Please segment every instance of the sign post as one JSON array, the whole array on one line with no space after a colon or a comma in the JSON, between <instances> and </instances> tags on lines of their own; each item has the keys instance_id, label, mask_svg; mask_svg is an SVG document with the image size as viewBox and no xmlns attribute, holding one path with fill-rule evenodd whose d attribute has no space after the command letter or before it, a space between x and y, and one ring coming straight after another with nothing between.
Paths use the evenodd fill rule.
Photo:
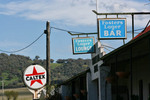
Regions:
<instances>
[{"instance_id":1,"label":"sign post","mask_svg":"<svg viewBox=\"0 0 150 100\"><path fill-rule=\"evenodd\" d=\"M81 54L94 53L95 52L95 48L94 43L95 45L94 37L80 37L76 38L72 38L73 53L74 54Z\"/></svg>"},{"instance_id":2,"label":"sign post","mask_svg":"<svg viewBox=\"0 0 150 100\"><path fill-rule=\"evenodd\" d=\"M32 100L38 100L39 97L38 96L39 93L43 88L46 84L47 76L47 72L46 71L42 66L38 65L32 65L28 67L27 67L24 72L23 79L25 84L34 95L34 99Z\"/></svg>"},{"instance_id":3,"label":"sign post","mask_svg":"<svg viewBox=\"0 0 150 100\"><path fill-rule=\"evenodd\" d=\"M99 39L102 39L100 40L105 39L126 39L127 37L127 31L125 30L127 30L126 26L127 28L126 22L126 18L99 18L98 21L99 26L98 24L99 29L98 27L99 35Z\"/></svg>"}]
</instances>

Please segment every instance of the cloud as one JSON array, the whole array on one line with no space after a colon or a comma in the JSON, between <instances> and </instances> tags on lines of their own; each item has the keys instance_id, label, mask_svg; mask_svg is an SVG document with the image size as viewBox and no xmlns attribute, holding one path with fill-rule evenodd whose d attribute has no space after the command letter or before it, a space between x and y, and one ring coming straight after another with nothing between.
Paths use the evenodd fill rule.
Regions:
<instances>
[{"instance_id":1,"label":"cloud","mask_svg":"<svg viewBox=\"0 0 150 100\"><path fill-rule=\"evenodd\" d=\"M0 43L0 47L19 47L23 45L22 43L9 41L1 41Z\"/></svg>"},{"instance_id":2,"label":"cloud","mask_svg":"<svg viewBox=\"0 0 150 100\"><path fill-rule=\"evenodd\" d=\"M4 4L0 4L0 14L11 15L22 17L33 20L40 20L44 21L48 20L53 21L62 21L65 23L77 25L96 25L96 15L91 11L95 9L96 9L96 4L95 0L23 0L25 1L9 2ZM107 13L111 12L130 12L149 11L149 6L144 6L145 2L141 2L126 0L116 0L114 1L110 0L107 0L99 2L99 12L103 12ZM142 22L140 17L136 20L141 20L138 22ZM142 19L143 20L145 17Z\"/></svg>"}]
</instances>

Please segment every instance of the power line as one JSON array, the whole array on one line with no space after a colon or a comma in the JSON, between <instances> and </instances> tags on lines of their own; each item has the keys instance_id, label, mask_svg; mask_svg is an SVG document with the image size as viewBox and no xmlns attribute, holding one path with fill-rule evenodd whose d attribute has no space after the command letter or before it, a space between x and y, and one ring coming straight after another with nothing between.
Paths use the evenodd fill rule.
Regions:
<instances>
[{"instance_id":1,"label":"power line","mask_svg":"<svg viewBox=\"0 0 150 100\"><path fill-rule=\"evenodd\" d=\"M2 50L0 49L1 52L10 53L14 53L22 51L26 49L32 45L42 37L44 33L43 32L40 36L31 43L25 47L18 50L12 51L8 51Z\"/></svg>"},{"instance_id":2,"label":"power line","mask_svg":"<svg viewBox=\"0 0 150 100\"><path fill-rule=\"evenodd\" d=\"M43 32L40 36L31 43L25 47L21 49L13 51L8 51L0 49L1 52L12 53L14 53L22 51L26 49L32 45L41 38L44 33ZM62 31L76 33L85 33L83 32L72 31L68 30L55 27L51 27L50 29L51 31L51 28ZM135 31L143 30L145 28L142 28L134 30ZM116 49L114 48L106 45L102 45L108 47L112 49ZM127 33L130 33L132 31L127 31Z\"/></svg>"},{"instance_id":3,"label":"power line","mask_svg":"<svg viewBox=\"0 0 150 100\"><path fill-rule=\"evenodd\" d=\"M85 32L80 32L67 30L60 28L55 27L51 27L51 28L62 31L66 32L79 33L83 33Z\"/></svg>"},{"instance_id":4,"label":"power line","mask_svg":"<svg viewBox=\"0 0 150 100\"><path fill-rule=\"evenodd\" d=\"M67 30L55 27L50 27L55 29L58 30L67 32L78 33L82 33L84 32L79 32ZM108 48L114 49L116 49L112 47L107 45L102 45L102 46L109 51L111 50L107 49ZM145 28L141 28L134 30L135 31L139 31L144 29ZM127 31L127 33L131 33L133 31ZM107 48L106 48L106 47L107 47Z\"/></svg>"},{"instance_id":5,"label":"power line","mask_svg":"<svg viewBox=\"0 0 150 100\"><path fill-rule=\"evenodd\" d=\"M72 31L60 28L55 27L51 27L51 28L62 31L66 32L79 33L84 33L86 32L82 32ZM135 30L134 31L144 30L143 29L145 28L140 28ZM127 31L127 33L131 33L133 31ZM95 31L95 33L96 33L96 32Z\"/></svg>"},{"instance_id":6,"label":"power line","mask_svg":"<svg viewBox=\"0 0 150 100\"><path fill-rule=\"evenodd\" d=\"M145 28L140 28L135 30L134 31L144 30L143 29ZM127 31L127 33L131 33L133 31Z\"/></svg>"},{"instance_id":7,"label":"power line","mask_svg":"<svg viewBox=\"0 0 150 100\"><path fill-rule=\"evenodd\" d=\"M116 49L110 46L101 44L103 45L101 46L107 47L112 49Z\"/></svg>"},{"instance_id":8,"label":"power line","mask_svg":"<svg viewBox=\"0 0 150 100\"><path fill-rule=\"evenodd\" d=\"M103 46L103 48L109 51L112 51L110 50L106 47Z\"/></svg>"}]
</instances>

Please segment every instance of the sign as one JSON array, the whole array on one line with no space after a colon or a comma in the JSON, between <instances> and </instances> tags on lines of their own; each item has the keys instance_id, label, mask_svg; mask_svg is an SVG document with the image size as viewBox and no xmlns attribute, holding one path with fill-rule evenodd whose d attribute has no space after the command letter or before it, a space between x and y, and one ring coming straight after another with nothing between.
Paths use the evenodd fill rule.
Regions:
<instances>
[{"instance_id":1,"label":"sign","mask_svg":"<svg viewBox=\"0 0 150 100\"><path fill-rule=\"evenodd\" d=\"M94 37L81 37L79 38L73 38L72 41L73 45L72 43L73 47L73 54L83 54L90 53L94 53L95 51L94 42L95 44Z\"/></svg>"},{"instance_id":2,"label":"sign","mask_svg":"<svg viewBox=\"0 0 150 100\"><path fill-rule=\"evenodd\" d=\"M126 32L127 34L126 29L127 31L126 26L126 19L124 18L117 18L119 19L113 18L108 18L110 19L106 18L100 18L99 20L98 18L99 26L99 39L125 39L127 37Z\"/></svg>"},{"instance_id":3,"label":"sign","mask_svg":"<svg viewBox=\"0 0 150 100\"><path fill-rule=\"evenodd\" d=\"M47 74L46 71L42 66L38 65L32 65L28 67L27 67L25 71L24 70L24 74L23 78L25 83L29 88L34 89L39 89L46 85Z\"/></svg>"}]
</instances>

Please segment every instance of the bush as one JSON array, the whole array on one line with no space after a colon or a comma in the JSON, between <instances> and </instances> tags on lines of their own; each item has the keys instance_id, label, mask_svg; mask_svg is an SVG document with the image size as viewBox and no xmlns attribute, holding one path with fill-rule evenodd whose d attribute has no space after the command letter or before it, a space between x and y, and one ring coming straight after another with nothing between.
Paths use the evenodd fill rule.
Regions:
<instances>
[{"instance_id":1,"label":"bush","mask_svg":"<svg viewBox=\"0 0 150 100\"><path fill-rule=\"evenodd\" d=\"M18 94L18 92L12 91L5 91L5 93L4 93L7 97L8 100L10 100L13 96L13 100L17 100Z\"/></svg>"},{"instance_id":2,"label":"bush","mask_svg":"<svg viewBox=\"0 0 150 100\"><path fill-rule=\"evenodd\" d=\"M11 92L9 91L5 91L4 93L8 100L10 100L12 96Z\"/></svg>"}]
</instances>

